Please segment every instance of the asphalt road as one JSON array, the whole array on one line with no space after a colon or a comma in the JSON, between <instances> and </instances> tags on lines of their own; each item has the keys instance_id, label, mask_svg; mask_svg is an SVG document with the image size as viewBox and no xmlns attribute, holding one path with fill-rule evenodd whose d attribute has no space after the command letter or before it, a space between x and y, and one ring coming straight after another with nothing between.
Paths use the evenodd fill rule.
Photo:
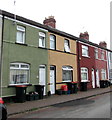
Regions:
<instances>
[{"instance_id":1,"label":"asphalt road","mask_svg":"<svg viewBox=\"0 0 112 120\"><path fill-rule=\"evenodd\" d=\"M105 94L89 98L85 99L78 100L74 101L68 102L61 104L54 105L46 108L42 108L42 109L26 113L10 116L10 118L110 118L110 111L111 113L110 104L110 93L106 93L108 94Z\"/></svg>"}]
</instances>

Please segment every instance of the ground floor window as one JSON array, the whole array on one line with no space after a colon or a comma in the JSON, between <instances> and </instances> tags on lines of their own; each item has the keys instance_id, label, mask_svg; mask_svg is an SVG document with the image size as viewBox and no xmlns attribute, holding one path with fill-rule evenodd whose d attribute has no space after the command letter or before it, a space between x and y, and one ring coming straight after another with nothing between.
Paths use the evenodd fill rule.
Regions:
<instances>
[{"instance_id":1,"label":"ground floor window","mask_svg":"<svg viewBox=\"0 0 112 120\"><path fill-rule=\"evenodd\" d=\"M10 66L10 84L20 84L29 83L29 64L21 63L11 63Z\"/></svg>"},{"instance_id":2,"label":"ground floor window","mask_svg":"<svg viewBox=\"0 0 112 120\"><path fill-rule=\"evenodd\" d=\"M62 76L64 82L66 81L70 82L68 81L72 81L73 77L73 68L70 66L63 66L62 69L63 78Z\"/></svg>"},{"instance_id":3,"label":"ground floor window","mask_svg":"<svg viewBox=\"0 0 112 120\"><path fill-rule=\"evenodd\" d=\"M81 70L81 82L85 82L88 81L88 69L84 67L82 67Z\"/></svg>"},{"instance_id":4,"label":"ground floor window","mask_svg":"<svg viewBox=\"0 0 112 120\"><path fill-rule=\"evenodd\" d=\"M109 78L112 79L112 69L110 69L109 72Z\"/></svg>"},{"instance_id":5,"label":"ground floor window","mask_svg":"<svg viewBox=\"0 0 112 120\"><path fill-rule=\"evenodd\" d=\"M101 71L101 79L104 80L106 79L106 71L107 70L103 69Z\"/></svg>"}]
</instances>

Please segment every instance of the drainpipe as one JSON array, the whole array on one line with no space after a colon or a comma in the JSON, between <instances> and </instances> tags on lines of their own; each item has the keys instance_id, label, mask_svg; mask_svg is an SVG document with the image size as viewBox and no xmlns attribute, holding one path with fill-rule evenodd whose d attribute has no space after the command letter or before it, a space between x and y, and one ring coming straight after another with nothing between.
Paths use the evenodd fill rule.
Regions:
<instances>
[{"instance_id":1,"label":"drainpipe","mask_svg":"<svg viewBox=\"0 0 112 120\"><path fill-rule=\"evenodd\" d=\"M1 93L0 91L0 97L2 97L2 64L3 50L3 42L4 28L4 16L2 16L2 28L1 37L1 41L0 52L1 50L0 55L0 89Z\"/></svg>"},{"instance_id":2,"label":"drainpipe","mask_svg":"<svg viewBox=\"0 0 112 120\"><path fill-rule=\"evenodd\" d=\"M80 81L81 83L80 74L81 76L80 71L80 61L79 48L79 41L77 39L77 68L78 72L77 70L78 74L78 81L79 85L78 85L80 89Z\"/></svg>"}]
</instances>

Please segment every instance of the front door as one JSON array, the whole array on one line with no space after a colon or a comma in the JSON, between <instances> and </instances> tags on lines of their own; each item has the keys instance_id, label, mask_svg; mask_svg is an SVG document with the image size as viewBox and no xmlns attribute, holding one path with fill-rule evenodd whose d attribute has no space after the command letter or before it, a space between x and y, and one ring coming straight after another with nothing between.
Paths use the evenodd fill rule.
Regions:
<instances>
[{"instance_id":1,"label":"front door","mask_svg":"<svg viewBox=\"0 0 112 120\"><path fill-rule=\"evenodd\" d=\"M95 80L94 69L92 69L92 87L95 88Z\"/></svg>"},{"instance_id":2,"label":"front door","mask_svg":"<svg viewBox=\"0 0 112 120\"><path fill-rule=\"evenodd\" d=\"M55 67L54 66L50 66L50 88L51 94L55 94Z\"/></svg>"},{"instance_id":3,"label":"front door","mask_svg":"<svg viewBox=\"0 0 112 120\"><path fill-rule=\"evenodd\" d=\"M46 71L45 73L46 70L45 65L40 65L39 68L39 85L44 85L44 95L46 95Z\"/></svg>"},{"instance_id":4,"label":"front door","mask_svg":"<svg viewBox=\"0 0 112 120\"><path fill-rule=\"evenodd\" d=\"M97 87L100 87L99 78L99 72L100 71L96 70L96 83Z\"/></svg>"}]
</instances>

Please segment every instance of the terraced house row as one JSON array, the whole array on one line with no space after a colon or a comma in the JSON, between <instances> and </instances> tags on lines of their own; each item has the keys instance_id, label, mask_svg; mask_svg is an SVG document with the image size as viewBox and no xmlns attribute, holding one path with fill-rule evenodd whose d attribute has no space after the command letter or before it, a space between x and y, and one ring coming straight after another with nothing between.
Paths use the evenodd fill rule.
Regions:
<instances>
[{"instance_id":1,"label":"terraced house row","mask_svg":"<svg viewBox=\"0 0 112 120\"><path fill-rule=\"evenodd\" d=\"M112 51L106 48L106 43L102 42L98 45L89 41L89 35L87 32L81 33L79 37L75 37L75 36L56 29L56 22L53 16L46 18L42 24L36 22L13 14L5 11L0 10L0 50L1 48L0 55L0 63L1 96L4 97L11 97L16 95L16 87L19 85L27 85L27 94L31 91L35 91L35 85L44 85L44 95L48 95L49 90L51 94L55 94L56 90L60 89L62 85L66 84L68 82L77 82L79 91L81 87L81 83L87 82L87 87L88 89L100 87L100 81L110 81L112 78Z\"/></svg>"}]
</instances>

